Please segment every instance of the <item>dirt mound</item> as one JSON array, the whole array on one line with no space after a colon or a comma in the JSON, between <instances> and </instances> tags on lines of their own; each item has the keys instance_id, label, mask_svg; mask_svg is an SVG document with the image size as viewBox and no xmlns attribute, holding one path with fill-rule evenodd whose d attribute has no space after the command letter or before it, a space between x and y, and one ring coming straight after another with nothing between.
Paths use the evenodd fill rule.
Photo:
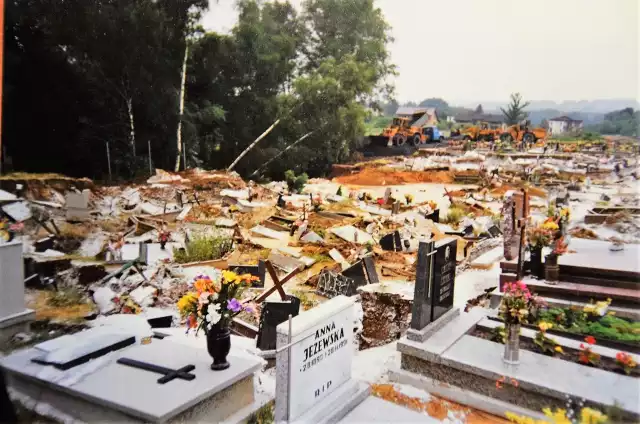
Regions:
<instances>
[{"instance_id":1,"label":"dirt mound","mask_svg":"<svg viewBox=\"0 0 640 424\"><path fill-rule=\"evenodd\" d=\"M366 168L361 171L350 175L344 175L336 177L334 181L342 184L346 184L366 186L397 185L417 183L453 183L453 177L451 173L447 171L404 171L381 168Z\"/></svg>"}]
</instances>

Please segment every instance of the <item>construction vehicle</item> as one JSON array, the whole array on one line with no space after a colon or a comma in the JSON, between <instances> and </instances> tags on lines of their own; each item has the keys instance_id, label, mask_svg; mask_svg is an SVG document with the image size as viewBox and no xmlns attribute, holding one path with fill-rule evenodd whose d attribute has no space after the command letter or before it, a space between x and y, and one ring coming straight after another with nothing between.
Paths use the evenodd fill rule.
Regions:
<instances>
[{"instance_id":1,"label":"construction vehicle","mask_svg":"<svg viewBox=\"0 0 640 424\"><path fill-rule=\"evenodd\" d=\"M468 141L492 141L502 132L498 129L492 129L488 122L479 122L478 124L467 128L462 131L463 140Z\"/></svg>"},{"instance_id":2,"label":"construction vehicle","mask_svg":"<svg viewBox=\"0 0 640 424\"><path fill-rule=\"evenodd\" d=\"M424 108L410 108L410 110L401 110L404 108L399 108L396 116L388 127L383 130L382 134L370 137L372 144L388 146L401 146L409 141L412 145L424 144L427 140L427 134L423 134L423 128L428 120L428 109Z\"/></svg>"},{"instance_id":3,"label":"construction vehicle","mask_svg":"<svg viewBox=\"0 0 640 424\"><path fill-rule=\"evenodd\" d=\"M500 135L500 140L504 142L511 142L515 140L519 142L524 141L525 143L532 144L541 139L546 139L547 135L547 130L540 127L536 128L532 128L529 121L513 125L505 129Z\"/></svg>"}]
</instances>

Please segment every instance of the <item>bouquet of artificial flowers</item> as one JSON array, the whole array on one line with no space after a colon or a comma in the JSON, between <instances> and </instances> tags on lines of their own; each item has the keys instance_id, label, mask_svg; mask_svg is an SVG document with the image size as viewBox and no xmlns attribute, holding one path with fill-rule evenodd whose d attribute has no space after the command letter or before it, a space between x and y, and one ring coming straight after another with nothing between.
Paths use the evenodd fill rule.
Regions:
<instances>
[{"instance_id":1,"label":"bouquet of artificial flowers","mask_svg":"<svg viewBox=\"0 0 640 424\"><path fill-rule=\"evenodd\" d=\"M525 283L521 281L517 281L512 283L506 283L504 286L504 292L501 303L499 307L499 317L503 320L506 325L526 323L530 315L540 303L536 296L532 295Z\"/></svg>"},{"instance_id":2,"label":"bouquet of artificial flowers","mask_svg":"<svg viewBox=\"0 0 640 424\"><path fill-rule=\"evenodd\" d=\"M207 333L214 325L224 328L228 328L233 317L242 311L253 312L253 306L242 304L239 299L245 287L249 286L251 282L258 279L250 274L239 275L231 271L215 272L212 278L203 274L195 278L192 284L193 290L184 295L179 301L177 305L182 317L187 319L187 331L196 328L196 333L202 329Z\"/></svg>"}]
</instances>

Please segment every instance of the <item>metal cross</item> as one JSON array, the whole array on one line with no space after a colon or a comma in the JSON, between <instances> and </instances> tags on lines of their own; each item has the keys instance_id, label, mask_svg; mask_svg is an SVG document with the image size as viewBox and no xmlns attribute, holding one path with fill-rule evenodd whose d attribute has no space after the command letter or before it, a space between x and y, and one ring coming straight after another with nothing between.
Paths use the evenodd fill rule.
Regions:
<instances>
[{"instance_id":1,"label":"metal cross","mask_svg":"<svg viewBox=\"0 0 640 424\"><path fill-rule=\"evenodd\" d=\"M165 375L156 381L160 384L164 384L175 379L181 379L191 381L197 377L189 372L195 369L195 365L188 365L176 370L139 361L127 358L119 358L117 363Z\"/></svg>"}]
</instances>

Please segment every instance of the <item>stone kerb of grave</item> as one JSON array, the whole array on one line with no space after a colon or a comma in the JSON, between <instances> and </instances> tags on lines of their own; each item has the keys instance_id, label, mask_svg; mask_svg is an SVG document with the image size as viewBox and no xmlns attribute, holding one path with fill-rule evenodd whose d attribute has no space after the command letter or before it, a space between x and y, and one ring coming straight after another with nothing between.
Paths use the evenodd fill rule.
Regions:
<instances>
[{"instance_id":1,"label":"stone kerb of grave","mask_svg":"<svg viewBox=\"0 0 640 424\"><path fill-rule=\"evenodd\" d=\"M231 367L223 371L214 372L210 370L211 358L206 349L171 341L173 336L153 340L148 344L135 344L106 353L88 362L65 369L33 362L44 354L49 357L64 355L69 363L75 361L70 355L86 356L88 345L101 340L106 342L110 336L116 341L127 336L124 331L101 327L62 337L14 353L0 360L0 365L5 371L9 386L19 399L37 399L39 403L47 404L47 415L63 422L79 421L84 422L203 422L242 421L257 409L253 376L262 366L264 361L253 355L232 351L229 360Z\"/></svg>"},{"instance_id":2,"label":"stone kerb of grave","mask_svg":"<svg viewBox=\"0 0 640 424\"><path fill-rule=\"evenodd\" d=\"M276 380L276 395L275 418L276 422L336 422L366 398L369 392L368 385L351 379L351 368L354 351L353 336L355 312L355 299L340 295L307 312L279 325L277 329Z\"/></svg>"},{"instance_id":3,"label":"stone kerb of grave","mask_svg":"<svg viewBox=\"0 0 640 424\"><path fill-rule=\"evenodd\" d=\"M28 330L29 322L33 320L35 316L35 311L25 308L24 278L23 259L22 260L23 247L21 241L13 241L6 243L0 243L0 345L3 345L14 335L19 332Z\"/></svg>"}]
</instances>

